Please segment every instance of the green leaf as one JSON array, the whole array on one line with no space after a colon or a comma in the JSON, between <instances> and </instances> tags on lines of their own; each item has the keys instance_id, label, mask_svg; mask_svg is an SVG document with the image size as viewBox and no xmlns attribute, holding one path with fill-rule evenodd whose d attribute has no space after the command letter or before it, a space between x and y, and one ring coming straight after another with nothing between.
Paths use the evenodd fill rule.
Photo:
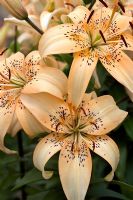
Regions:
<instances>
[{"instance_id":1,"label":"green leaf","mask_svg":"<svg viewBox=\"0 0 133 200\"><path fill-rule=\"evenodd\" d=\"M39 199L40 200L44 200L44 199L49 193L49 191L43 191L45 192L40 192L36 194L32 195L29 195L27 199L28 200L35 200Z\"/></svg>"},{"instance_id":2,"label":"green leaf","mask_svg":"<svg viewBox=\"0 0 133 200\"><path fill-rule=\"evenodd\" d=\"M56 59L60 61L65 62L69 64L71 66L73 60L73 56L70 54L62 54L58 55L55 55Z\"/></svg>"},{"instance_id":3,"label":"green leaf","mask_svg":"<svg viewBox=\"0 0 133 200\"><path fill-rule=\"evenodd\" d=\"M107 72L100 61L99 61L97 65L97 68L96 68L99 79L99 80L101 84L102 85L103 85L105 81L107 76Z\"/></svg>"},{"instance_id":4,"label":"green leaf","mask_svg":"<svg viewBox=\"0 0 133 200\"><path fill-rule=\"evenodd\" d=\"M109 183L104 182L100 182L96 184L93 184L91 188L89 188L87 195L89 198L89 199L93 197L96 198L106 197L110 197L123 200L131 200L129 199L125 196L124 195L119 193L107 188L108 184Z\"/></svg>"},{"instance_id":5,"label":"green leaf","mask_svg":"<svg viewBox=\"0 0 133 200\"><path fill-rule=\"evenodd\" d=\"M59 200L57 199L62 200L66 200L66 198L63 192L64 191L58 191L57 189L55 190L50 190L52 191L48 193L48 196L47 194L43 200Z\"/></svg>"},{"instance_id":6,"label":"green leaf","mask_svg":"<svg viewBox=\"0 0 133 200\"><path fill-rule=\"evenodd\" d=\"M126 120L125 120L123 124L124 126L124 128L127 134L130 138L132 141L133 139L133 116L128 117Z\"/></svg>"},{"instance_id":7,"label":"green leaf","mask_svg":"<svg viewBox=\"0 0 133 200\"><path fill-rule=\"evenodd\" d=\"M27 172L25 176L24 177L20 179L20 177L16 182L15 188L14 186L12 190L12 191L20 188L25 185L35 182L39 181L43 179L41 174L42 173L35 169L30 170L32 171Z\"/></svg>"},{"instance_id":8,"label":"green leaf","mask_svg":"<svg viewBox=\"0 0 133 200\"><path fill-rule=\"evenodd\" d=\"M133 186L126 183L125 182L117 181L115 181L115 180L110 183L118 185L121 187L122 193L128 197L128 198L132 199L133 197Z\"/></svg>"},{"instance_id":9,"label":"green leaf","mask_svg":"<svg viewBox=\"0 0 133 200\"><path fill-rule=\"evenodd\" d=\"M56 188L61 186L59 177L58 176L54 174L54 176L50 179L46 180L45 190L46 189L47 190Z\"/></svg>"},{"instance_id":10,"label":"green leaf","mask_svg":"<svg viewBox=\"0 0 133 200\"><path fill-rule=\"evenodd\" d=\"M127 164L126 160L127 162L127 144L122 141L119 143L120 157L120 159L117 169L115 173L117 177L121 180L125 179L124 178Z\"/></svg>"}]
</instances>

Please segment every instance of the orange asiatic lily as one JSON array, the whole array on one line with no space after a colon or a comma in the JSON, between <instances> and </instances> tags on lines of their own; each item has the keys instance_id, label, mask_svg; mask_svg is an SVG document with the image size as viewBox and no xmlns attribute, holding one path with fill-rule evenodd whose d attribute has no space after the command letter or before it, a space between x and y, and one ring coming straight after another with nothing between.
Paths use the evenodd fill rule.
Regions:
<instances>
[{"instance_id":1,"label":"orange asiatic lily","mask_svg":"<svg viewBox=\"0 0 133 200\"><path fill-rule=\"evenodd\" d=\"M129 15L130 12L130 15L133 9L133 1L131 0L105 0L107 1L101 0L96 0L96 2L93 7L93 9L97 9L107 6L105 7L114 8L116 6L118 7L116 8L121 14L125 14Z\"/></svg>"},{"instance_id":2,"label":"orange asiatic lily","mask_svg":"<svg viewBox=\"0 0 133 200\"><path fill-rule=\"evenodd\" d=\"M133 91L133 63L131 59L122 51L125 50L133 50L133 36L126 32L130 25L129 24L132 18L122 15L108 8L104 8L93 11L89 11L86 7L80 6L68 15L71 20L71 23L63 24L49 29L42 37L40 41L39 48L41 56L44 57L50 54L69 53L74 53L74 59L71 67L70 74L71 84L69 88L75 91L77 87L83 94L86 88L99 59L108 72L118 81L125 86L131 91ZM75 78L72 77L75 76Z\"/></svg>"},{"instance_id":3,"label":"orange asiatic lily","mask_svg":"<svg viewBox=\"0 0 133 200\"><path fill-rule=\"evenodd\" d=\"M37 133L44 132L44 127L40 123L34 116L29 109L26 108L23 103L23 100L21 100L21 95L24 94L28 95L32 93L46 92L61 98L65 95L65 91L67 86L67 80L64 74L59 70L55 68L45 66L45 67L41 65L41 59L38 51L32 51L25 59L23 54L19 52L7 58L0 61L0 117L1 115L0 124L0 149L8 153L12 152L4 146L4 137L7 132L11 131L12 136L22 127L29 136L32 137L36 135Z\"/></svg>"},{"instance_id":4,"label":"orange asiatic lily","mask_svg":"<svg viewBox=\"0 0 133 200\"><path fill-rule=\"evenodd\" d=\"M126 112L121 110L116 106L115 102L111 96L107 95L99 97L93 92L89 94L85 94L79 106L77 107L75 102L71 101L71 96L75 95L76 100L79 96L77 91L71 93L68 93L68 97L66 101L64 101L49 94L43 93L38 94L22 95L21 98L27 108L31 110L32 113L35 113L36 118L45 126L52 131L49 135L43 138L37 145L34 152L33 159L35 167L42 171L42 175L46 180L52 176L53 172L49 171L45 171L44 168L48 160L55 154L60 150L59 163L59 173L63 189L66 195L68 200L76 199L77 200L84 200L90 180L92 167L92 162L90 153L89 149L99 155L107 161L112 167L112 171L106 176L106 180L110 181L113 177L115 169L116 170L119 160L119 151L117 146L115 142L106 134L115 128L123 121L127 114Z\"/></svg>"}]
</instances>

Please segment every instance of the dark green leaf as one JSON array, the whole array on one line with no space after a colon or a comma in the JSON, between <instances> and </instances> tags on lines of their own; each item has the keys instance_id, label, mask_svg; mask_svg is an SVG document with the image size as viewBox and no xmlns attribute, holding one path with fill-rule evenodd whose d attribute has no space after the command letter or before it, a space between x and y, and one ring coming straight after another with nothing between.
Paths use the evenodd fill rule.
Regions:
<instances>
[{"instance_id":1,"label":"dark green leaf","mask_svg":"<svg viewBox=\"0 0 133 200\"><path fill-rule=\"evenodd\" d=\"M123 124L126 132L127 134L130 138L131 139L133 140L133 116L128 117L126 120L125 120Z\"/></svg>"},{"instance_id":2,"label":"dark green leaf","mask_svg":"<svg viewBox=\"0 0 133 200\"><path fill-rule=\"evenodd\" d=\"M25 176L21 179L18 179L16 182L16 184L15 187L11 190L15 190L22 187L23 186L31 183L36 182L43 179L42 176L41 172L37 171L39 170L33 169L31 171L27 172Z\"/></svg>"}]
</instances>

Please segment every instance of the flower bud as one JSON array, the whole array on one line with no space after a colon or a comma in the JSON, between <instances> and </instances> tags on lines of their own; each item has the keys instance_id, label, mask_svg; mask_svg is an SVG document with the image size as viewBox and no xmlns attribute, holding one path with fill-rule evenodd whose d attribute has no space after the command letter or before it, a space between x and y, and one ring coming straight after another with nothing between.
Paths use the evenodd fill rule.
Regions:
<instances>
[{"instance_id":1,"label":"flower bud","mask_svg":"<svg viewBox=\"0 0 133 200\"><path fill-rule=\"evenodd\" d=\"M0 0L0 4L6 8L10 13L12 15L16 18L20 20L24 20L28 18L28 14L26 10L23 6L21 0Z\"/></svg>"}]
</instances>

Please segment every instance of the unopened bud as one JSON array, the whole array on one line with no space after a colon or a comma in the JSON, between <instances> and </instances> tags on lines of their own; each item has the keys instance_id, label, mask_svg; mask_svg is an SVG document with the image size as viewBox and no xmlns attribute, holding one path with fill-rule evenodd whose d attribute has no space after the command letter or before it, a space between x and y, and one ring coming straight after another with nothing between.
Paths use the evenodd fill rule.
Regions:
<instances>
[{"instance_id":1,"label":"unopened bud","mask_svg":"<svg viewBox=\"0 0 133 200\"><path fill-rule=\"evenodd\" d=\"M6 8L10 13L12 15L16 18L20 20L24 20L28 18L28 14L26 10L23 5L21 0L0 0L0 4Z\"/></svg>"}]
</instances>

